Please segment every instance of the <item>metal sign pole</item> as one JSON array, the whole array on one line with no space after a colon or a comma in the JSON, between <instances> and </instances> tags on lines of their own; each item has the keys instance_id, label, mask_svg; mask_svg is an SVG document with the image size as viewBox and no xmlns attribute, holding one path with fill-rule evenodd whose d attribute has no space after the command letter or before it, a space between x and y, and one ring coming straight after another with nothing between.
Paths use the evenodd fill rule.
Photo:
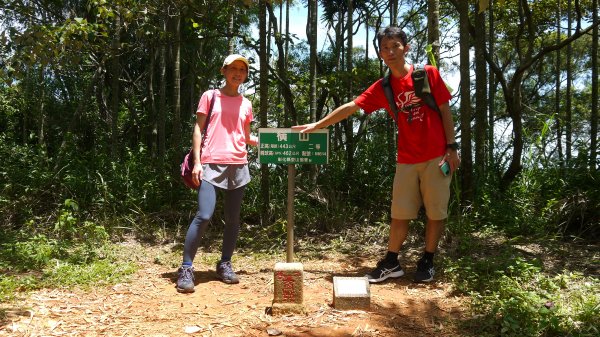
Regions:
<instances>
[{"instance_id":1,"label":"metal sign pole","mask_svg":"<svg viewBox=\"0 0 600 337\"><path fill-rule=\"evenodd\" d=\"M294 247L294 202L295 180L296 171L294 164L288 164L288 184L287 207L287 254L286 263L293 263Z\"/></svg>"}]
</instances>

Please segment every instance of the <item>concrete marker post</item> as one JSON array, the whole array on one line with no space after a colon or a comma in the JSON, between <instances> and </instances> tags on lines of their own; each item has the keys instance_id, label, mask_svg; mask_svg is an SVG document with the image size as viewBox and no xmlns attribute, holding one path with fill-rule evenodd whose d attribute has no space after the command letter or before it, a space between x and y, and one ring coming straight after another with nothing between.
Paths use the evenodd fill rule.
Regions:
<instances>
[{"instance_id":1,"label":"concrete marker post","mask_svg":"<svg viewBox=\"0 0 600 337\"><path fill-rule=\"evenodd\" d=\"M272 306L272 312L274 315L291 313L304 313L305 311L303 300L303 265L300 263L282 263L280 262L275 264L274 277L274 298Z\"/></svg>"}]
</instances>

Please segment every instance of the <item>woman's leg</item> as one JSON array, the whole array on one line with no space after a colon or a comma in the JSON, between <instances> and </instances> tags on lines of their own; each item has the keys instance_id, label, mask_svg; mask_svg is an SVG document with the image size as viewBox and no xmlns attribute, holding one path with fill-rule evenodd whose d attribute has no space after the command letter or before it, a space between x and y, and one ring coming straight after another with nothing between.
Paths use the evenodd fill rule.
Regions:
<instances>
[{"instance_id":1,"label":"woman's leg","mask_svg":"<svg viewBox=\"0 0 600 337\"><path fill-rule=\"evenodd\" d=\"M200 244L200 241L214 212L216 203L216 188L209 183L203 181L198 192L198 209L195 216L190 225L187 232L184 246L183 261L183 265L191 266Z\"/></svg>"},{"instance_id":2,"label":"woman's leg","mask_svg":"<svg viewBox=\"0 0 600 337\"><path fill-rule=\"evenodd\" d=\"M224 229L221 262L230 261L235 249L240 229L240 216L242 200L244 195L245 186L232 190L225 191L224 212L225 227Z\"/></svg>"}]
</instances>

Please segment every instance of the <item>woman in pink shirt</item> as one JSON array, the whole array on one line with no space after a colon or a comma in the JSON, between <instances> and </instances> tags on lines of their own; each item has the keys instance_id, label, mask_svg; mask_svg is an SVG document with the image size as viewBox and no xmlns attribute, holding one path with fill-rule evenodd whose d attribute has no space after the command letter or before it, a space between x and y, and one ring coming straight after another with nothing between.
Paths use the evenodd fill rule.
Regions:
<instances>
[{"instance_id":1,"label":"woman in pink shirt","mask_svg":"<svg viewBox=\"0 0 600 337\"><path fill-rule=\"evenodd\" d=\"M239 86L246 81L248 75L249 61L241 55L233 54L225 58L221 71L226 83L222 88L204 92L200 100L197 111L197 119L193 134L193 153L194 157L193 180L202 182L198 191L198 210L188 229L185 240L182 266L178 269L177 291L185 293L194 292L193 260L196 254L202 237L215 210L217 190L223 191L224 199L224 216L225 224L221 258L216 267L217 277L227 284L239 283L239 279L233 270L231 260L240 230L240 212L245 186L251 179L249 174L246 145L257 145L258 137L250 135L250 124L253 120L252 107L250 101L239 93ZM201 130L206 130L204 136ZM212 110L209 114L212 101Z\"/></svg>"}]
</instances>

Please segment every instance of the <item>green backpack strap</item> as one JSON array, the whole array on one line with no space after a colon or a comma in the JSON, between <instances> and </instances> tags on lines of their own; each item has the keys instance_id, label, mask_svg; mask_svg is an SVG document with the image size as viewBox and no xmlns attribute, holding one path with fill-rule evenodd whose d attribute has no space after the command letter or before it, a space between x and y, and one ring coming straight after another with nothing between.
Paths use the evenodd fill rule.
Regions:
<instances>
[{"instance_id":1,"label":"green backpack strap","mask_svg":"<svg viewBox=\"0 0 600 337\"><path fill-rule=\"evenodd\" d=\"M441 112L436 102L434 97L431 92L426 70L425 70L424 66L417 64L413 65L413 71L411 75L413 80L413 84L415 91L415 95L425 102L429 107L438 112L441 117Z\"/></svg>"}]
</instances>

